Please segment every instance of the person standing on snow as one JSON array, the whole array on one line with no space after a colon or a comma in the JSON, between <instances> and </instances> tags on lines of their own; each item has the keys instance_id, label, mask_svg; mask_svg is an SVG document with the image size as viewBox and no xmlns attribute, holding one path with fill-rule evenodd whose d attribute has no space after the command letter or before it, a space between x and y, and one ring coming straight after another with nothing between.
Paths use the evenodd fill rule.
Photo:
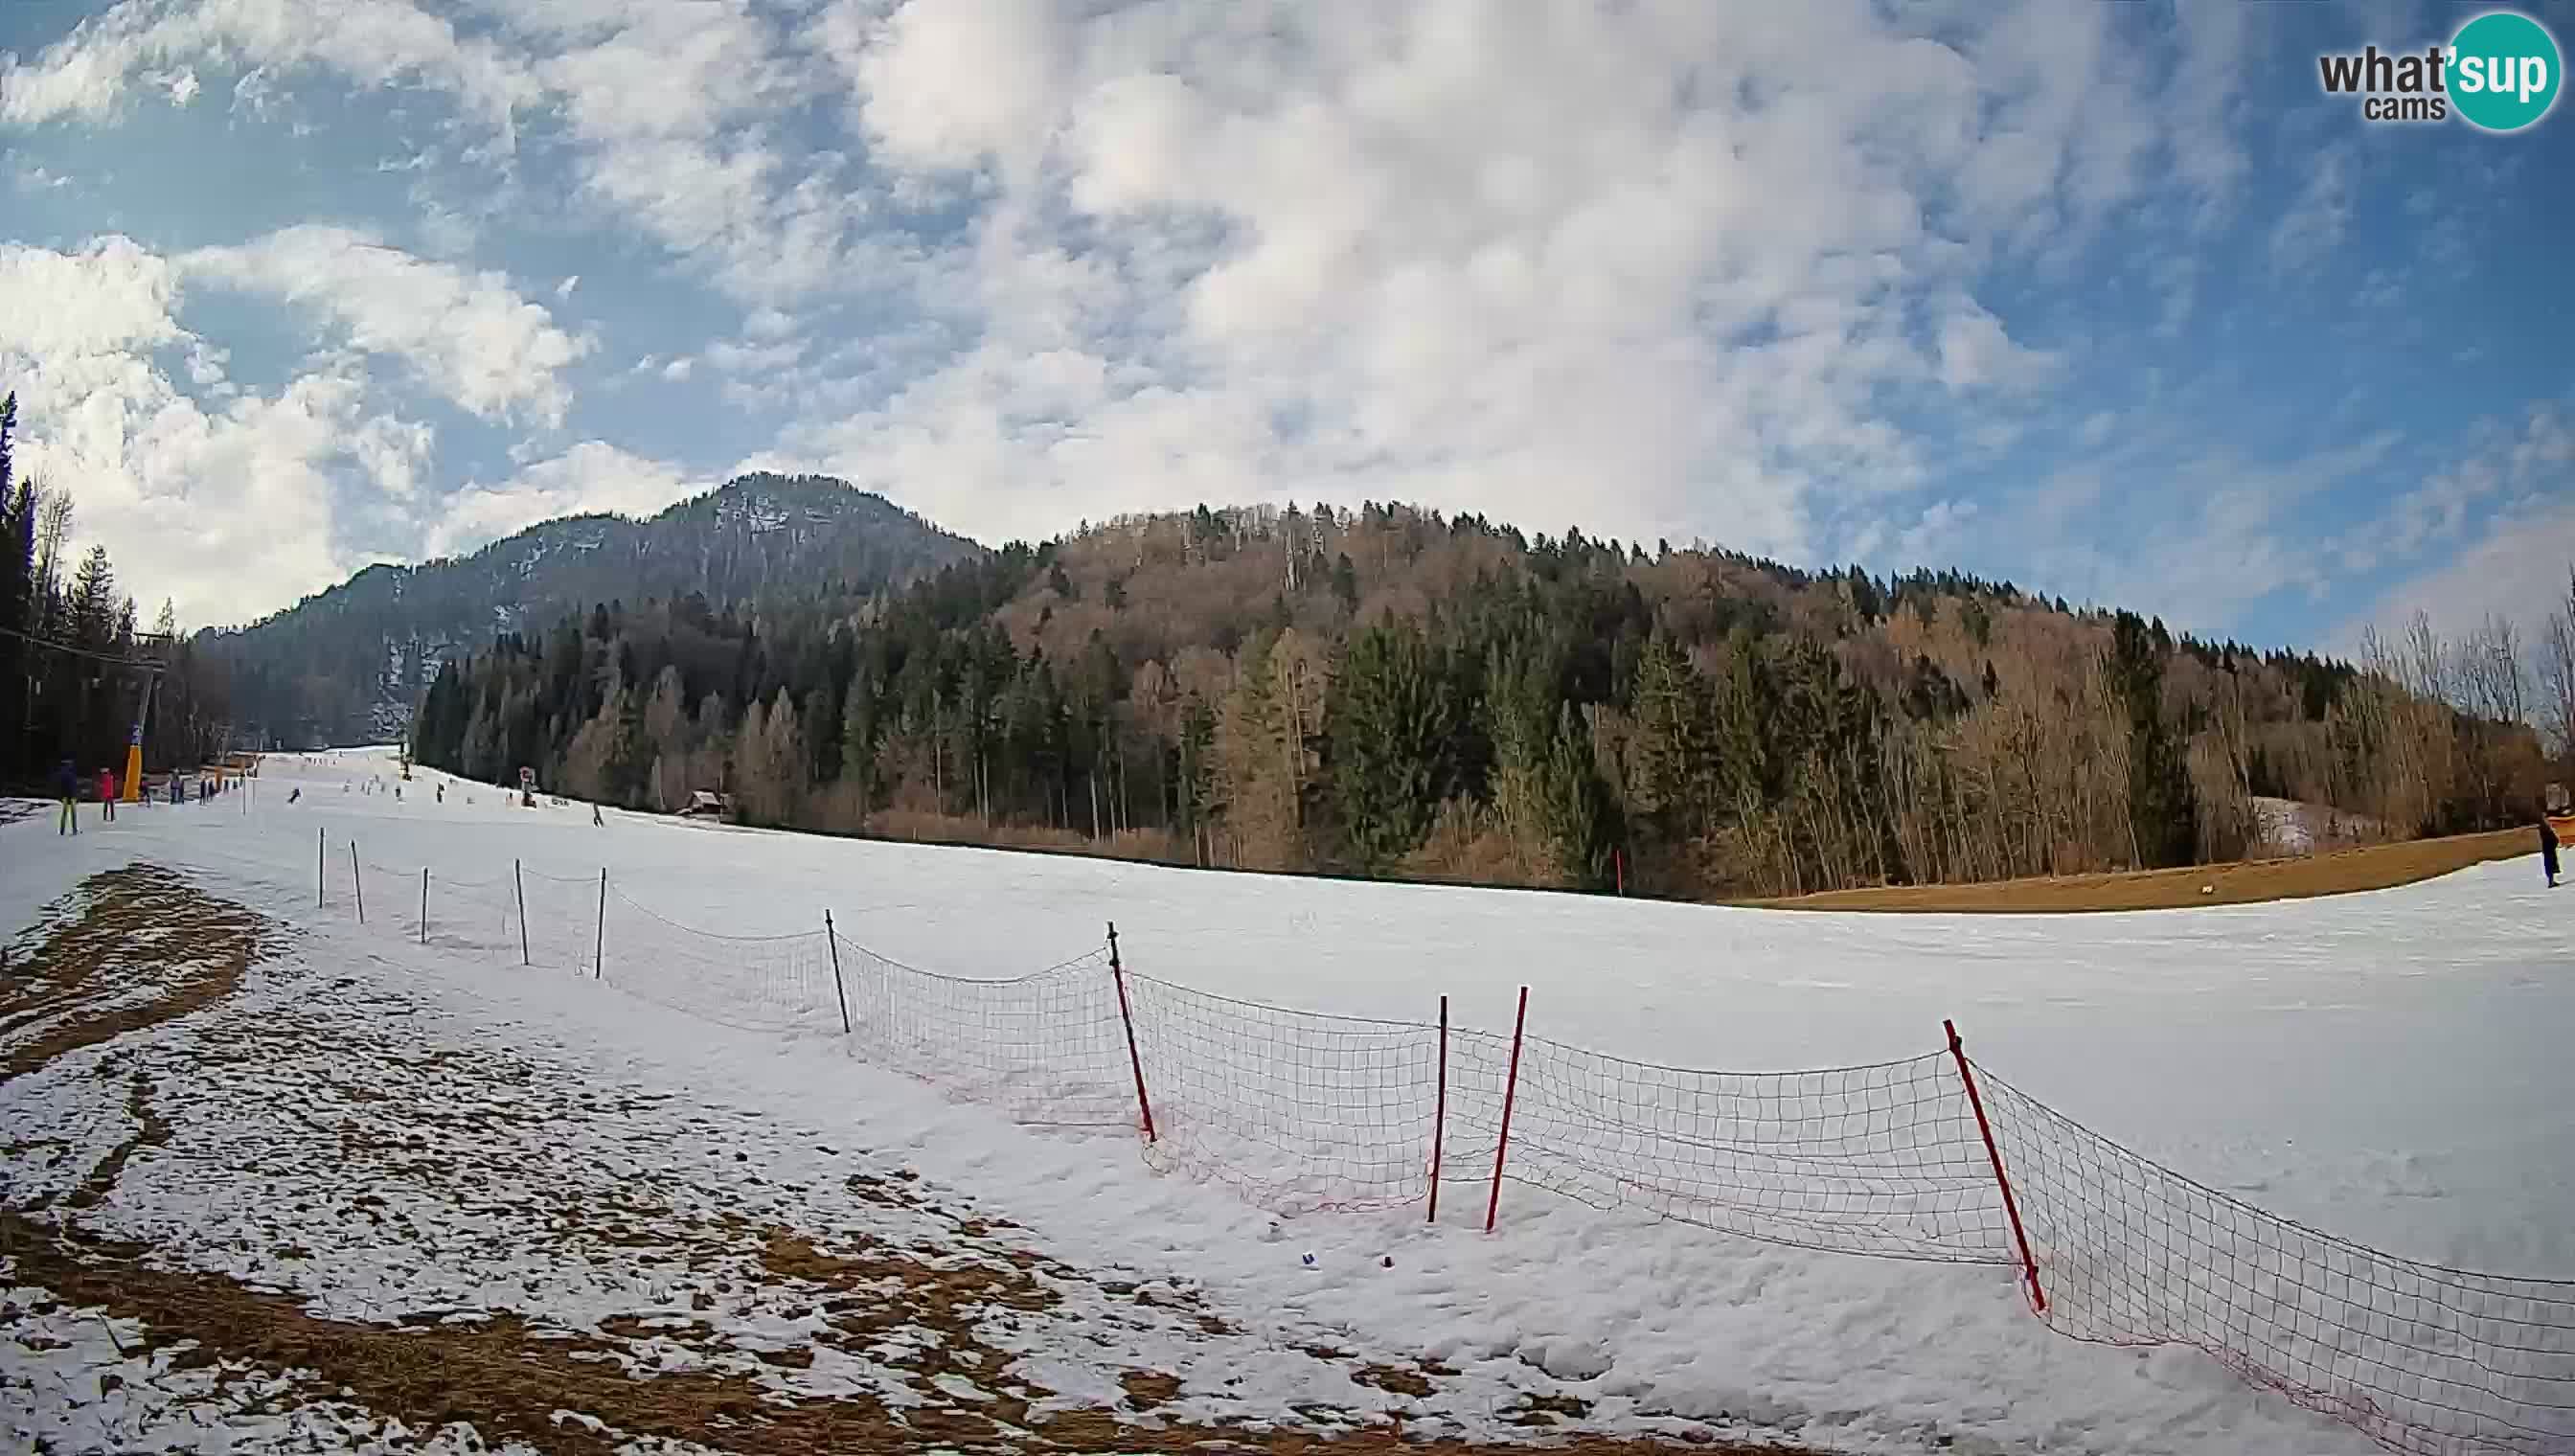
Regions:
<instances>
[{"instance_id":1,"label":"person standing on snow","mask_svg":"<svg viewBox=\"0 0 2575 1456\"><path fill-rule=\"evenodd\" d=\"M56 770L56 789L61 802L61 809L58 825L58 834L77 834L77 820L76 807L78 787L78 775L72 759L65 757Z\"/></svg>"},{"instance_id":2,"label":"person standing on snow","mask_svg":"<svg viewBox=\"0 0 2575 1456\"><path fill-rule=\"evenodd\" d=\"M2560 870L2559 851L2559 839L2549 818L2543 814L2539 820L2538 828L2542 861L2548 887L2558 887Z\"/></svg>"},{"instance_id":3,"label":"person standing on snow","mask_svg":"<svg viewBox=\"0 0 2575 1456\"><path fill-rule=\"evenodd\" d=\"M114 807L116 799L117 781L113 768L102 767L98 777L102 810L102 822L112 822L115 817Z\"/></svg>"}]
</instances>

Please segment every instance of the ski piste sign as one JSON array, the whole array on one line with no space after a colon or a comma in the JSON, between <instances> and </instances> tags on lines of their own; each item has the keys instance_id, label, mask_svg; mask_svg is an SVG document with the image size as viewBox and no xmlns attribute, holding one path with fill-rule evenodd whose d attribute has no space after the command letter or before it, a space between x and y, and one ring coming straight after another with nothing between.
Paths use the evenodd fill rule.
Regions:
<instances>
[{"instance_id":1,"label":"ski piste sign","mask_svg":"<svg viewBox=\"0 0 2575 1456\"><path fill-rule=\"evenodd\" d=\"M2374 43L2355 53L2328 53L2318 57L2319 78L2327 95L2361 97L2364 121L2392 123L2438 123L2455 117L2482 131L2504 134L2528 129L2548 114L2563 84L2563 53L2554 35L2534 17L2510 10L2492 10L2472 17L2454 33L2449 43L2406 52L2381 51Z\"/></svg>"}]
</instances>

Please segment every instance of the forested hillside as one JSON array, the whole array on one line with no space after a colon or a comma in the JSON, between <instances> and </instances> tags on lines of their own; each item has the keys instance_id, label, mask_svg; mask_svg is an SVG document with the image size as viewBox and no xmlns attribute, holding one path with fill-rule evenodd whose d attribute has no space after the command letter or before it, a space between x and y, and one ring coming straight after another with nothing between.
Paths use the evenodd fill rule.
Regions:
<instances>
[{"instance_id":1,"label":"forested hillside","mask_svg":"<svg viewBox=\"0 0 2575 1456\"><path fill-rule=\"evenodd\" d=\"M1478 520L1372 505L1358 512L1231 510L1118 522L1039 547L1016 545L897 593L825 587L748 612L696 597L603 604L441 668L417 719L422 761L495 781L528 764L565 791L645 808L676 808L698 788L730 792L751 822L918 837L1079 847L1222 866L1342 871L1705 896L2168 864L2240 854L2257 794L2329 802L2401 835L2500 824L2534 809L2547 755L2504 684L2531 681L2508 630L2444 645L2427 628L2363 666L2171 637L2162 626L1954 575L1813 574L1721 552L1523 536Z\"/></svg>"},{"instance_id":2,"label":"forested hillside","mask_svg":"<svg viewBox=\"0 0 2575 1456\"><path fill-rule=\"evenodd\" d=\"M233 677L244 731L282 746L377 741L401 733L422 692L445 658L484 646L500 631L542 632L558 618L594 602L699 595L722 604L843 584L862 591L906 583L982 551L882 499L833 479L754 474L675 506L646 521L597 514L545 522L470 555L411 567L377 566L242 631L202 634L199 646L225 662Z\"/></svg>"}]
</instances>

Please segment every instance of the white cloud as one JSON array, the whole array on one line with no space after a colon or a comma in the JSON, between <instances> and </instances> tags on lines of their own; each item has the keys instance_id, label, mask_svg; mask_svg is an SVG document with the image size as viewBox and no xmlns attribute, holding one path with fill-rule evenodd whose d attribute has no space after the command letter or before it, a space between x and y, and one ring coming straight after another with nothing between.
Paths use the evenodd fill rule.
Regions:
<instances>
[{"instance_id":1,"label":"white cloud","mask_svg":"<svg viewBox=\"0 0 2575 1456\"><path fill-rule=\"evenodd\" d=\"M256 108L299 72L438 92L487 150L519 145L566 168L543 224L604 223L597 259L548 269L554 299L594 298L631 243L676 255L743 320L735 338L658 347L624 374L720 381L729 400L799 411L776 459L842 473L981 536L1049 534L1078 518L1206 500L1412 498L1537 526L1727 543L1810 560L1857 543L1925 557L2032 524L2098 540L2098 520L1997 509L1926 488L2008 446L2099 349L2003 306L1992 278L2069 277L2098 240L2151 229L2148 261L2123 273L2177 336L2219 277L2189 249L2246 199L2245 54L2270 19L2226 0L2179 0L2166 53L2145 55L2133 7L1832 1L1768 8L1652 0L1166 0L1118 7L1033 0L472 0L461 29L398 0L215 0L119 5L36 57L0 65L0 115L19 122L104 117L179 75L243 68L239 102ZM444 168L424 167L401 233L443 264L350 231L310 227L182 258L183 274L297 300L485 419L555 426L589 342L471 258L523 219L487 198L436 193ZM2066 558L2098 596L2189 588L2209 613L2318 578L2317 552L2283 525L2314 473L2242 463L2184 442L2154 462L2242 474L2173 501L2171 554L2105 550ZM436 525L450 545L632 479L649 496L679 474L596 443L559 456L553 436L507 445L524 472ZM2349 230L2360 157L2347 142L2318 149L2294 204L2250 235L2283 274L2314 266ZM341 455L390 491L430 494L418 438L391 426ZM2106 456L2167 403L2149 378L2136 398L2070 410L2077 448ZM2164 477L2103 458L2072 463L2059 484L2080 494ZM221 351L198 351L187 369L203 391L230 388Z\"/></svg>"},{"instance_id":2,"label":"white cloud","mask_svg":"<svg viewBox=\"0 0 2575 1456\"><path fill-rule=\"evenodd\" d=\"M2394 630L2420 609L2447 630L2462 630L2492 613L2532 628L2562 596L2569 567L2575 565L2575 398L2536 402L2514 423L2482 420L2463 433L2451 464L2391 501L2379 518L2346 534L2338 548L2349 569L2363 571L2440 552L2441 562L2399 581L2338 632L2339 641L2352 644L2366 625Z\"/></svg>"},{"instance_id":3,"label":"white cloud","mask_svg":"<svg viewBox=\"0 0 2575 1456\"><path fill-rule=\"evenodd\" d=\"M2518 624L2526 641L2534 640L2541 623L2566 600L2570 570L2575 570L2575 490L2563 490L2552 498L2525 498L2495 512L2460 550L2438 567L2407 579L2388 590L2335 635L2345 649L2357 644L2362 628L2375 625L2384 636L2400 629L2420 610L2444 633L2455 636L2493 615Z\"/></svg>"},{"instance_id":4,"label":"white cloud","mask_svg":"<svg viewBox=\"0 0 2575 1456\"><path fill-rule=\"evenodd\" d=\"M1651 537L1717 518L1754 549L1809 549L1820 523L1922 479L1920 447L1883 421L1890 394L2027 389L2063 362L2022 342L1966 292L1981 253L2085 228L2146 185L2152 133L2100 125L2128 84L2101 14L2041 5L1997 16L1961 51L1882 29L1872 6L1800 6L1793 17L1698 6L1385 6L1356 2L1159 8L1087 18L1020 0L842 0L816 30L845 77L876 157L988 197L971 245L942 260L983 341L861 419L818 423L790 447L876 483L934 483L926 507L990 535L1042 530L1072 514L1244 493L1346 499L1395 493L1554 523L1571 488L1603 529ZM1085 395L1025 367L1038 358L1082 360ZM1923 223L1932 195L1953 199L1943 238Z\"/></svg>"},{"instance_id":5,"label":"white cloud","mask_svg":"<svg viewBox=\"0 0 2575 1456\"><path fill-rule=\"evenodd\" d=\"M400 358L421 380L463 408L488 419L522 419L550 427L559 425L572 396L562 372L593 350L593 340L563 331L544 307L520 296L500 273L477 273L421 259L346 229L304 224L242 246L195 250L177 261L193 280L267 294L316 311L346 329L351 348Z\"/></svg>"},{"instance_id":6,"label":"white cloud","mask_svg":"<svg viewBox=\"0 0 2575 1456\"><path fill-rule=\"evenodd\" d=\"M332 368L304 374L270 397L213 385L209 404L183 394L155 356L182 351L193 382L220 381L225 353L185 330L176 316L180 270L122 237L108 237L71 254L0 244L0 294L14 305L0 314L0 374L21 397L20 468L73 494L76 537L107 545L124 581L174 598L190 622L244 620L328 584L349 570L335 498L340 480L364 478L372 492L394 498L416 482L427 443L425 430L363 410L363 382Z\"/></svg>"},{"instance_id":7,"label":"white cloud","mask_svg":"<svg viewBox=\"0 0 2575 1456\"><path fill-rule=\"evenodd\" d=\"M401 80L450 92L479 121L507 134L516 110L534 100L536 88L520 66L490 43L460 38L450 24L402 0L206 0L187 6L126 0L76 26L72 34L28 60L0 55L0 122L27 126L59 119L95 119L114 114L136 83L154 84L183 103L195 88L174 78L195 63L286 71L310 65L329 68L364 86L379 87Z\"/></svg>"},{"instance_id":8,"label":"white cloud","mask_svg":"<svg viewBox=\"0 0 2575 1456\"><path fill-rule=\"evenodd\" d=\"M2272 266L2280 272L2296 272L2312 267L2339 246L2349 223L2353 203L2351 171L2354 157L2349 144L2336 144L2317 153L2299 194L2276 224L2269 239Z\"/></svg>"},{"instance_id":9,"label":"white cloud","mask_svg":"<svg viewBox=\"0 0 2575 1456\"><path fill-rule=\"evenodd\" d=\"M426 558L468 553L488 542L546 520L573 514L611 513L646 517L717 482L695 481L673 465L640 457L598 440L581 442L561 455L528 465L510 480L494 485L471 483L447 499L421 550Z\"/></svg>"}]
</instances>

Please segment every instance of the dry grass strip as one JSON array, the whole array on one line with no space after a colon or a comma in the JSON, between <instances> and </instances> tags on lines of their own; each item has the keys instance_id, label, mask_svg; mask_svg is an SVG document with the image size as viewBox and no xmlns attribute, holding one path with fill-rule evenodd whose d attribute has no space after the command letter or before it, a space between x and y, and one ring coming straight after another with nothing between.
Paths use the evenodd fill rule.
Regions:
<instances>
[{"instance_id":1,"label":"dry grass strip","mask_svg":"<svg viewBox=\"0 0 2575 1456\"><path fill-rule=\"evenodd\" d=\"M2382 889L2421 881L2492 860L2537 854L2536 829L2519 829L2363 846L2307 856L2164 869L1947 884L1880 886L1820 892L1802 896L1740 901L1772 908L1907 912L2034 913L2156 909L2261 902Z\"/></svg>"}]
</instances>

